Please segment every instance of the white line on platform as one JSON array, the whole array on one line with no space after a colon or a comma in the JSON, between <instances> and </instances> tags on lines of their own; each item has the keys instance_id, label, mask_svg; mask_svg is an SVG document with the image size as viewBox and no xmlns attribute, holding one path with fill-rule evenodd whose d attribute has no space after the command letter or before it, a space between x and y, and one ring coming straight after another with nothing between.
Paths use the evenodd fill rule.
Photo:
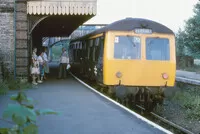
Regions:
<instances>
[{"instance_id":1,"label":"white line on platform","mask_svg":"<svg viewBox=\"0 0 200 134\"><path fill-rule=\"evenodd\" d=\"M101 93L96 90L87 84L85 83L81 80L71 73L70 73L72 76L80 82L87 87L101 96L112 102L123 109L135 116L140 119L144 121L145 122L146 122L151 125L160 130L168 134L174 134L168 130L166 130L166 129L151 121L132 111L127 108L124 106L113 100Z\"/></svg>"},{"instance_id":2,"label":"white line on platform","mask_svg":"<svg viewBox=\"0 0 200 134\"><path fill-rule=\"evenodd\" d=\"M191 79L191 78L179 77L175 77L178 78L188 80L198 82L200 83L200 80Z\"/></svg>"}]
</instances>

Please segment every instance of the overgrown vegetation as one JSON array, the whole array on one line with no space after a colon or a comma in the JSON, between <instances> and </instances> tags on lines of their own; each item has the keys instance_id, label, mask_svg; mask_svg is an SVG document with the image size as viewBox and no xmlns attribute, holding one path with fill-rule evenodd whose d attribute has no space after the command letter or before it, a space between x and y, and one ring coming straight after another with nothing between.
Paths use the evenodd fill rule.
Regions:
<instances>
[{"instance_id":1,"label":"overgrown vegetation","mask_svg":"<svg viewBox=\"0 0 200 134\"><path fill-rule=\"evenodd\" d=\"M18 103L13 104L8 104L8 107L4 110L2 120L0 117L0 120L4 121L14 126L10 128L0 128L0 134L37 134L38 132L38 127L36 123L36 120L37 116L49 114L58 114L58 113L50 109L39 110L35 109L34 108L34 102L32 98L27 97L23 89L26 89L30 87L30 84L21 82L21 80L20 79L16 80L12 78L9 77L9 78L4 81L5 82L0 83L1 84L0 89L0 93L2 94L6 94L8 91L8 89L17 89L20 91L16 94L11 96L10 99Z\"/></svg>"},{"instance_id":2,"label":"overgrown vegetation","mask_svg":"<svg viewBox=\"0 0 200 134\"><path fill-rule=\"evenodd\" d=\"M0 82L0 95L4 95L10 90L26 89L28 89L32 88L32 85L30 83L26 82L22 82L21 79L16 79L16 80L12 77L6 77L6 79L4 81Z\"/></svg>"},{"instance_id":3,"label":"overgrown vegetation","mask_svg":"<svg viewBox=\"0 0 200 134\"><path fill-rule=\"evenodd\" d=\"M179 70L180 69L185 71L194 72L200 73L200 65L196 65L189 67L183 66L179 66Z\"/></svg>"},{"instance_id":4,"label":"overgrown vegetation","mask_svg":"<svg viewBox=\"0 0 200 134\"><path fill-rule=\"evenodd\" d=\"M196 119L200 118L200 87L196 86L195 87L193 86L186 86L185 85L184 90L180 91L177 92L173 98L173 101L177 102L177 104L178 104L183 108L184 108L189 118Z\"/></svg>"},{"instance_id":5,"label":"overgrown vegetation","mask_svg":"<svg viewBox=\"0 0 200 134\"><path fill-rule=\"evenodd\" d=\"M0 81L0 95L5 95L8 91L8 86L6 82L2 81L1 83Z\"/></svg>"}]
</instances>

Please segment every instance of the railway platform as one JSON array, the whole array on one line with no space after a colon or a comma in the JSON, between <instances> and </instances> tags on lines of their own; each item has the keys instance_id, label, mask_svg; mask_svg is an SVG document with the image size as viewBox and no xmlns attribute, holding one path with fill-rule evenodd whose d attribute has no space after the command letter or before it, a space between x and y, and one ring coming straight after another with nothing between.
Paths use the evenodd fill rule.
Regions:
<instances>
[{"instance_id":1,"label":"railway platform","mask_svg":"<svg viewBox=\"0 0 200 134\"><path fill-rule=\"evenodd\" d=\"M170 133L170 132L159 126L150 122L143 120L137 116L130 113L120 107L114 103L96 93L76 80L72 76L68 75L68 78L63 80L59 80L51 78L39 85L37 89L32 89L26 90L26 94L33 99L38 101L35 108L49 108L61 112L61 115L52 115L42 116L38 118L39 134L146 134L144 133L153 134L157 134ZM10 101L8 96L0 96L0 115L2 115L3 110ZM0 126L3 127L7 126L9 124L4 123L0 120Z\"/></svg>"},{"instance_id":2,"label":"railway platform","mask_svg":"<svg viewBox=\"0 0 200 134\"><path fill-rule=\"evenodd\" d=\"M187 83L191 84L200 85L200 74L199 73L186 71L181 70L177 70L176 73L176 81Z\"/></svg>"}]
</instances>

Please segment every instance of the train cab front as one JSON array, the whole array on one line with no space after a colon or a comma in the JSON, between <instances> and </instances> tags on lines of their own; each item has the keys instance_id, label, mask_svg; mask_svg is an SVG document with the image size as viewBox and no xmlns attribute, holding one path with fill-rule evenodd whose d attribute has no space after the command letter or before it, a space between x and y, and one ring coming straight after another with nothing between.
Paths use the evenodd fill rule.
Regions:
<instances>
[{"instance_id":1,"label":"train cab front","mask_svg":"<svg viewBox=\"0 0 200 134\"><path fill-rule=\"evenodd\" d=\"M174 86L175 80L176 65L175 54L175 39L173 34L163 34L153 33L139 34L135 32L131 31L124 32L120 31L118 32L108 32L104 47L104 84L109 85L117 85L119 84L127 86L138 86L157 87Z\"/></svg>"}]
</instances>

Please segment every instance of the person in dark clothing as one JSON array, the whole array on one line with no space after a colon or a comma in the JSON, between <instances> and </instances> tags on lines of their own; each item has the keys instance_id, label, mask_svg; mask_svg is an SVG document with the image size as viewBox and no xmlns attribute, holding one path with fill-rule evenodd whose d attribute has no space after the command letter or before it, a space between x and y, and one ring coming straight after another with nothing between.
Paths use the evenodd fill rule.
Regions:
<instances>
[{"instance_id":1,"label":"person in dark clothing","mask_svg":"<svg viewBox=\"0 0 200 134\"><path fill-rule=\"evenodd\" d=\"M64 77L63 75L64 80L66 77L66 69L67 65L69 62L69 57L68 56L65 48L62 48L62 53L60 57L60 59L59 72L58 79L61 79L63 73Z\"/></svg>"}]
</instances>

